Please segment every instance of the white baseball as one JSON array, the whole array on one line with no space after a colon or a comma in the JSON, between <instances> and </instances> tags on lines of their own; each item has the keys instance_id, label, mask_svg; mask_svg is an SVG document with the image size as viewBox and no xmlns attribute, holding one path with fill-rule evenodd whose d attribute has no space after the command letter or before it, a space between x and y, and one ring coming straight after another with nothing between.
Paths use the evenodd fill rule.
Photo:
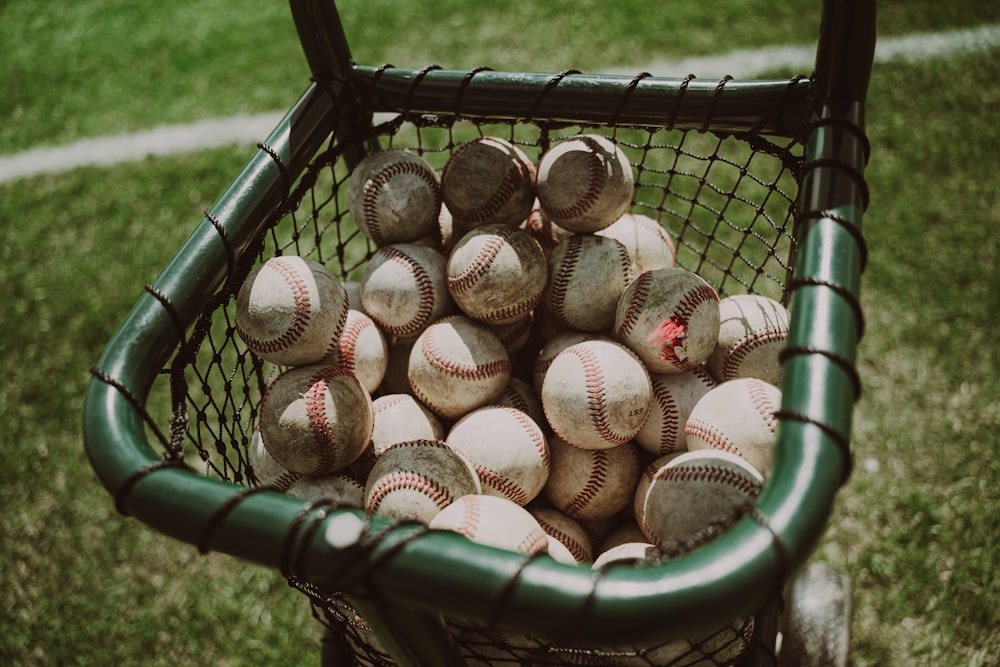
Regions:
<instances>
[{"instance_id":1,"label":"white baseball","mask_svg":"<svg viewBox=\"0 0 1000 667\"><path fill-rule=\"evenodd\" d=\"M341 473L334 473L328 475L308 477L302 477L289 487L286 492L288 495L313 502L328 502L340 507L364 508L364 486L349 475Z\"/></svg>"},{"instance_id":2,"label":"white baseball","mask_svg":"<svg viewBox=\"0 0 1000 667\"><path fill-rule=\"evenodd\" d=\"M740 457L720 450L701 450L674 453L658 459L646 467L635 491L634 509L637 522L649 541L659 546L681 544L714 526L722 527L755 500L763 485L763 478L760 473Z\"/></svg>"},{"instance_id":3,"label":"white baseball","mask_svg":"<svg viewBox=\"0 0 1000 667\"><path fill-rule=\"evenodd\" d=\"M348 313L344 327L338 339L332 345L334 351L321 362L328 365L342 366L355 374L369 393L374 393L384 378L388 362L388 345L382 332L371 317L361 311L352 309Z\"/></svg>"},{"instance_id":4,"label":"white baseball","mask_svg":"<svg viewBox=\"0 0 1000 667\"><path fill-rule=\"evenodd\" d=\"M496 223L517 226L528 217L535 199L535 166L521 149L507 140L499 137L480 137L459 145L446 162L441 175L441 196L452 217L453 233L461 234L477 226Z\"/></svg>"},{"instance_id":5,"label":"white baseball","mask_svg":"<svg viewBox=\"0 0 1000 667\"><path fill-rule=\"evenodd\" d=\"M643 214L627 212L608 227L595 233L616 239L626 247L632 260L633 275L637 276L644 271L661 268L671 268L675 266L676 250L673 240L665 228L655 220Z\"/></svg>"},{"instance_id":6,"label":"white baseball","mask_svg":"<svg viewBox=\"0 0 1000 667\"><path fill-rule=\"evenodd\" d=\"M369 442L373 427L373 410L370 396L353 373L340 367L313 365L288 369L272 381L265 390L259 409L259 423L264 446L279 464L291 472L306 475L322 475L342 470L359 457Z\"/></svg>"},{"instance_id":7,"label":"white baseball","mask_svg":"<svg viewBox=\"0 0 1000 667\"><path fill-rule=\"evenodd\" d=\"M541 394L543 409L550 426L561 438L578 447L589 449L605 449L619 446L635 438L648 417L652 394L651 380L644 366L630 350L616 342L593 340L581 342L566 348L554 358L544 377Z\"/></svg>"},{"instance_id":8,"label":"white baseball","mask_svg":"<svg viewBox=\"0 0 1000 667\"><path fill-rule=\"evenodd\" d=\"M461 315L453 315L441 319L428 326L415 341L409 358L408 373L410 385L416 397L436 414L447 419L456 419L476 408L492 402L499 396L510 380L511 374L510 357L499 338L484 325Z\"/></svg>"},{"instance_id":9,"label":"white baseball","mask_svg":"<svg viewBox=\"0 0 1000 667\"><path fill-rule=\"evenodd\" d=\"M614 337L636 352L651 372L681 372L693 370L705 361L714 348L719 334L719 298L715 290L703 279L694 273L680 268L668 268L647 271L639 275L624 291L617 307L614 326Z\"/></svg>"},{"instance_id":10,"label":"white baseball","mask_svg":"<svg viewBox=\"0 0 1000 667\"><path fill-rule=\"evenodd\" d=\"M495 404L515 408L525 413L544 429L548 426L544 414L540 398L532 385L526 381L516 377L512 377L500 396L496 399Z\"/></svg>"},{"instance_id":11,"label":"white baseball","mask_svg":"<svg viewBox=\"0 0 1000 667\"><path fill-rule=\"evenodd\" d=\"M489 405L472 411L460 418L451 428L444 441L471 462L480 479L484 494L501 496L524 507L539 494L548 478L551 465L547 441L542 428L524 412L510 407Z\"/></svg>"},{"instance_id":12,"label":"white baseball","mask_svg":"<svg viewBox=\"0 0 1000 667\"><path fill-rule=\"evenodd\" d=\"M413 440L394 444L383 451L368 476L365 487L365 509L379 515L398 520L416 521L426 525L441 511L466 494L480 494L482 489L477 475L470 463L441 440Z\"/></svg>"},{"instance_id":13,"label":"white baseball","mask_svg":"<svg viewBox=\"0 0 1000 667\"><path fill-rule=\"evenodd\" d=\"M409 393L392 393L379 396L373 400L374 427L369 445L352 467L352 471L360 479L367 479L375 462L387 448L400 442L415 440L443 440L446 432L444 427L433 413Z\"/></svg>"},{"instance_id":14,"label":"white baseball","mask_svg":"<svg viewBox=\"0 0 1000 667\"><path fill-rule=\"evenodd\" d=\"M594 134L581 134L562 141L545 152L539 159L537 181L538 200L545 217L562 228L575 233L593 233L610 225L626 211L633 197L634 183L632 168L623 151L608 138Z\"/></svg>"},{"instance_id":15,"label":"white baseball","mask_svg":"<svg viewBox=\"0 0 1000 667\"><path fill-rule=\"evenodd\" d=\"M540 297L548 279L548 268L545 256L539 244L524 230L501 224L490 224L477 227L466 234L454 245L447 262L447 283L449 291L459 308L473 319L492 324L504 324L524 319L533 309Z\"/></svg>"},{"instance_id":16,"label":"white baseball","mask_svg":"<svg viewBox=\"0 0 1000 667\"><path fill-rule=\"evenodd\" d=\"M557 355L570 346L580 342L595 340L601 340L611 342L611 338L602 334L596 334L574 331L564 331L553 336L541 347L534 361L532 372L532 380L536 393L540 395L545 375Z\"/></svg>"},{"instance_id":17,"label":"white baseball","mask_svg":"<svg viewBox=\"0 0 1000 667\"><path fill-rule=\"evenodd\" d=\"M272 457L264 445L258 425L253 432L248 448L248 457L250 480L261 486L269 486L279 491L284 491L303 475L286 470Z\"/></svg>"},{"instance_id":18,"label":"white baseball","mask_svg":"<svg viewBox=\"0 0 1000 667\"><path fill-rule=\"evenodd\" d=\"M721 384L706 393L693 408L685 426L686 441L689 450L718 449L740 456L766 477L772 466L778 421L774 415L781 403L781 389L755 378L738 378Z\"/></svg>"},{"instance_id":19,"label":"white baseball","mask_svg":"<svg viewBox=\"0 0 1000 667\"><path fill-rule=\"evenodd\" d=\"M715 381L703 368L681 373L650 373L653 392L649 417L635 438L638 445L646 451L657 457L687 449L685 430L687 420L696 403L711 389L717 385Z\"/></svg>"},{"instance_id":20,"label":"white baseball","mask_svg":"<svg viewBox=\"0 0 1000 667\"><path fill-rule=\"evenodd\" d=\"M309 365L318 362L329 353L331 344L340 335L347 317L348 303L347 294L339 279L320 263L297 256L278 256L269 259L252 271L242 284L236 298L235 324L237 333L251 351L266 361L285 366Z\"/></svg>"},{"instance_id":21,"label":"white baseball","mask_svg":"<svg viewBox=\"0 0 1000 667\"><path fill-rule=\"evenodd\" d=\"M401 243L381 247L367 262L361 276L361 299L363 311L375 320L386 333L399 336L414 336L435 320L454 311L454 303L447 289L446 274L446 258L434 249L411 243Z\"/></svg>"},{"instance_id":22,"label":"white baseball","mask_svg":"<svg viewBox=\"0 0 1000 667\"><path fill-rule=\"evenodd\" d=\"M578 448L553 435L549 440L552 469L543 493L556 509L573 518L581 520L608 519L632 504L642 467L638 448L631 442L611 449L591 450Z\"/></svg>"},{"instance_id":23,"label":"white baseball","mask_svg":"<svg viewBox=\"0 0 1000 667\"><path fill-rule=\"evenodd\" d=\"M505 324L487 324L488 328L499 338L504 346L512 357L525 348L531 340L533 324L531 313L521 318Z\"/></svg>"},{"instance_id":24,"label":"white baseball","mask_svg":"<svg viewBox=\"0 0 1000 667\"><path fill-rule=\"evenodd\" d=\"M619 299L633 278L631 259L625 246L614 239L591 234L575 234L559 244L549 257L549 281L541 298L558 322L567 328L588 332L609 332L614 324Z\"/></svg>"},{"instance_id":25,"label":"white baseball","mask_svg":"<svg viewBox=\"0 0 1000 667\"><path fill-rule=\"evenodd\" d=\"M593 559L593 547L587 532L578 521L555 509L546 507L529 507L528 509L551 539L556 541L567 549L576 563L590 563Z\"/></svg>"},{"instance_id":26,"label":"white baseball","mask_svg":"<svg viewBox=\"0 0 1000 667\"><path fill-rule=\"evenodd\" d=\"M366 156L355 168L349 180L347 194L349 212L360 230L378 246L415 241L436 232L441 203L440 183L437 173L427 161L415 153L399 149L387 149Z\"/></svg>"},{"instance_id":27,"label":"white baseball","mask_svg":"<svg viewBox=\"0 0 1000 667\"><path fill-rule=\"evenodd\" d=\"M789 312L780 302L765 296L747 294L724 297L720 302L720 329L717 344L707 360L708 369L721 382L742 377L755 377L776 386L781 386L783 368L779 360L779 354L787 339L789 327Z\"/></svg>"},{"instance_id":28,"label":"white baseball","mask_svg":"<svg viewBox=\"0 0 1000 667\"><path fill-rule=\"evenodd\" d=\"M458 533L477 543L527 554L544 553L547 548L546 534L532 515L525 509L512 501L496 496L471 494L460 497L436 515L428 524L431 529L447 530Z\"/></svg>"}]
</instances>

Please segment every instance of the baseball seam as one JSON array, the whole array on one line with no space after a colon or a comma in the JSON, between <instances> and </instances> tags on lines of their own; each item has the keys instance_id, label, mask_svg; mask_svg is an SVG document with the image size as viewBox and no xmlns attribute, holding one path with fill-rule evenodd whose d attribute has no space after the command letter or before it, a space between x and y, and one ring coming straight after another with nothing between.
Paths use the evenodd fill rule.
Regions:
<instances>
[{"instance_id":1,"label":"baseball seam","mask_svg":"<svg viewBox=\"0 0 1000 667\"><path fill-rule=\"evenodd\" d=\"M494 490L507 499L523 507L529 500L527 492L507 476L497 471L477 463L472 464L482 484Z\"/></svg>"},{"instance_id":2,"label":"baseball seam","mask_svg":"<svg viewBox=\"0 0 1000 667\"><path fill-rule=\"evenodd\" d=\"M724 380L733 379L746 358L752 351L770 343L784 341L787 337L788 329L768 326L764 329L757 331L751 336L746 336L732 344L726 354L723 370Z\"/></svg>"},{"instance_id":3,"label":"baseball seam","mask_svg":"<svg viewBox=\"0 0 1000 667\"><path fill-rule=\"evenodd\" d=\"M672 453L678 447L679 436L684 432L680 430L679 407L674 399L672 392L660 382L653 382L653 399L659 408L661 419L657 449L661 455Z\"/></svg>"},{"instance_id":4,"label":"baseball seam","mask_svg":"<svg viewBox=\"0 0 1000 667\"><path fill-rule=\"evenodd\" d=\"M718 302L718 295L712 287L706 284L701 284L684 293L674 310L674 316L669 319L684 331L682 336L686 338L688 323L695 310L704 303ZM689 356L681 359L677 352L677 348L684 349L684 344L675 340L669 346L665 345L660 350L660 358L679 369L686 371L695 369L698 365L691 362Z\"/></svg>"},{"instance_id":5,"label":"baseball seam","mask_svg":"<svg viewBox=\"0 0 1000 667\"><path fill-rule=\"evenodd\" d=\"M508 227L504 227L491 233L479 235L487 237L484 241L476 256L472 259L464 270L454 276L449 274L446 284L453 295L460 295L465 293L476 285L480 278L490 273L494 261L508 244L508 240L514 230Z\"/></svg>"},{"instance_id":6,"label":"baseball seam","mask_svg":"<svg viewBox=\"0 0 1000 667\"><path fill-rule=\"evenodd\" d=\"M740 450L723 432L707 423L698 419L691 419L689 418L685 426L685 434L687 438L698 438L714 449L719 449L740 456Z\"/></svg>"},{"instance_id":7,"label":"baseball seam","mask_svg":"<svg viewBox=\"0 0 1000 667\"><path fill-rule=\"evenodd\" d=\"M621 444L631 439L632 434L616 432L610 422L608 411L605 379L599 359L589 348L585 347L572 346L566 349L579 359L582 365L584 373L584 385L586 389L588 404L587 408L591 426L601 438L610 443Z\"/></svg>"},{"instance_id":8,"label":"baseball seam","mask_svg":"<svg viewBox=\"0 0 1000 667\"><path fill-rule=\"evenodd\" d=\"M346 371L339 368L328 367L320 370L309 377L310 385L303 395L310 432L313 434L316 451L317 461L313 468L313 472L324 472L332 469L336 459L334 450L337 444L335 435L326 414L325 397L329 389L329 383L333 378L343 375Z\"/></svg>"},{"instance_id":9,"label":"baseball seam","mask_svg":"<svg viewBox=\"0 0 1000 667\"><path fill-rule=\"evenodd\" d=\"M609 455L606 450L591 450L592 454L591 463L591 469L587 479L576 495L571 498L563 511L570 516L574 516L583 510L599 495L607 480L609 467Z\"/></svg>"},{"instance_id":10,"label":"baseball seam","mask_svg":"<svg viewBox=\"0 0 1000 667\"><path fill-rule=\"evenodd\" d=\"M451 358L439 348L434 335L426 335L424 339L421 348L423 356L431 366L453 377L473 381L487 379L509 373L511 365L509 359L500 359L487 362L483 364L469 364L461 363Z\"/></svg>"},{"instance_id":11,"label":"baseball seam","mask_svg":"<svg viewBox=\"0 0 1000 667\"><path fill-rule=\"evenodd\" d=\"M381 227L381 217L379 213L379 200L385 187L391 180L400 175L414 175L424 182L431 191L436 193L435 198L440 200L439 187L433 175L429 173L424 164L413 160L406 160L391 163L370 177L364 184L362 212L364 216L364 222L370 233L373 241L378 245L385 245L385 240Z\"/></svg>"},{"instance_id":12,"label":"baseball seam","mask_svg":"<svg viewBox=\"0 0 1000 667\"><path fill-rule=\"evenodd\" d=\"M548 447L540 428L534 420L523 411L513 408L508 408L504 411L514 418L518 425L530 439L532 444L541 456L543 468L547 474L551 466Z\"/></svg>"},{"instance_id":13,"label":"baseball seam","mask_svg":"<svg viewBox=\"0 0 1000 667\"><path fill-rule=\"evenodd\" d=\"M312 306L308 286L303 276L294 265L279 256L268 260L264 265L265 269L274 271L289 288L292 294L294 306L292 320L285 331L277 338L266 340L259 339L251 336L242 328L237 325L237 332L247 345L258 354L262 353L268 354L284 350L295 344L302 336L308 327L311 320L311 312Z\"/></svg>"},{"instance_id":14,"label":"baseball seam","mask_svg":"<svg viewBox=\"0 0 1000 667\"><path fill-rule=\"evenodd\" d=\"M433 282L428 272L418 261L396 248L385 246L378 251L383 254L388 260L401 263L411 271L418 293L418 313L408 322L397 325L383 325L388 332L397 335L408 335L419 331L431 316L435 299L435 292Z\"/></svg>"},{"instance_id":15,"label":"baseball seam","mask_svg":"<svg viewBox=\"0 0 1000 667\"><path fill-rule=\"evenodd\" d=\"M766 428L773 434L777 428L777 421L774 416L775 409L765 388L765 384L761 381L756 379L752 379L749 383L749 396L754 407L760 415Z\"/></svg>"},{"instance_id":16,"label":"baseball seam","mask_svg":"<svg viewBox=\"0 0 1000 667\"><path fill-rule=\"evenodd\" d=\"M675 483L697 482L704 483L732 488L752 498L758 495L762 487L758 481L730 468L708 464L697 464L668 468L659 470L654 476L654 481L665 481Z\"/></svg>"},{"instance_id":17,"label":"baseball seam","mask_svg":"<svg viewBox=\"0 0 1000 667\"><path fill-rule=\"evenodd\" d=\"M585 562L590 560L591 556L585 546L578 541L574 536L560 529L551 523L535 515L536 519L542 527L544 532L564 545L578 562Z\"/></svg>"},{"instance_id":18,"label":"baseball seam","mask_svg":"<svg viewBox=\"0 0 1000 667\"><path fill-rule=\"evenodd\" d=\"M448 196L446 204L454 219L467 223L475 223L487 221L508 206L513 195L525 181L525 175L529 173L527 165L519 168L518 164L523 164L519 158L514 155L509 155L508 165L504 172L503 178L496 184L496 188L490 196L483 202L475 206L464 206L454 200L454 196ZM462 154L473 146L486 140L485 139L469 141L458 147L446 165L442 177L443 182L449 181L449 175ZM449 195L449 188L445 187L445 194Z\"/></svg>"},{"instance_id":19,"label":"baseball seam","mask_svg":"<svg viewBox=\"0 0 1000 667\"><path fill-rule=\"evenodd\" d=\"M351 327L347 327L350 308L348 300L344 298L334 331L339 331L341 335L332 337L323 357L328 357L336 353L342 364L354 370L354 354L358 338L363 330L373 323L363 318L357 318Z\"/></svg>"},{"instance_id":20,"label":"baseball seam","mask_svg":"<svg viewBox=\"0 0 1000 667\"><path fill-rule=\"evenodd\" d=\"M553 314L561 325L572 328L572 324L567 318L565 312L565 300L570 288L570 283L573 277L582 252L582 237L574 236L565 240L561 245L565 250L558 268L550 278L550 290L548 299Z\"/></svg>"},{"instance_id":21,"label":"baseball seam","mask_svg":"<svg viewBox=\"0 0 1000 667\"><path fill-rule=\"evenodd\" d=\"M632 333L639 320L642 305L647 301L651 290L652 274L648 272L643 272L631 284L628 305L616 332L616 337L622 341L626 340Z\"/></svg>"},{"instance_id":22,"label":"baseball seam","mask_svg":"<svg viewBox=\"0 0 1000 667\"><path fill-rule=\"evenodd\" d=\"M452 497L448 490L438 482L417 471L402 470L390 472L376 480L368 494L366 505L367 510L377 514L382 503L391 492L399 490L410 490L418 492L427 498L440 510L451 504Z\"/></svg>"},{"instance_id":23,"label":"baseball seam","mask_svg":"<svg viewBox=\"0 0 1000 667\"><path fill-rule=\"evenodd\" d=\"M463 512L461 518L456 526L456 531L471 539L474 539L481 524L480 523L481 514L479 501L477 497L473 496L461 500L463 508Z\"/></svg>"},{"instance_id":24,"label":"baseball seam","mask_svg":"<svg viewBox=\"0 0 1000 667\"><path fill-rule=\"evenodd\" d=\"M602 160L598 157L598 153L604 151L603 147L591 137L580 137L573 141L579 141L585 144L587 148L586 154L587 158L587 186L582 196L570 206L555 208L546 207L546 211L550 216L558 221L581 217L590 211L597 202L603 190L605 170Z\"/></svg>"}]
</instances>

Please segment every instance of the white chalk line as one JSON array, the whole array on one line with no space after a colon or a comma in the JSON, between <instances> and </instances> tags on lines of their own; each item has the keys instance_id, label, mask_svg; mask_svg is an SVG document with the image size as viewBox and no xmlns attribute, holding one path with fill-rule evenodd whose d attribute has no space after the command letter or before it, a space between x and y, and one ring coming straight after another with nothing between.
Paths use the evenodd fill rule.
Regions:
<instances>
[{"instance_id":1,"label":"white chalk line","mask_svg":"<svg viewBox=\"0 0 1000 667\"><path fill-rule=\"evenodd\" d=\"M155 156L164 156L238 144L254 144L266 137L282 118L284 111L201 120L190 124L162 126L138 132L85 139L61 146L45 146L6 156L0 156L0 184L39 175L60 173L87 166L108 166ZM640 67L610 68L601 73L630 75L642 71L661 76L682 76L692 72L702 78L729 75L739 78L752 78L765 72L783 69L794 69L804 73L810 73L815 56L815 44L772 47L754 50L738 50L719 55L649 63ZM973 28L910 35L879 40L876 46L875 63L883 63L901 60L909 62L982 51L1000 46L1000 23Z\"/></svg>"}]
</instances>

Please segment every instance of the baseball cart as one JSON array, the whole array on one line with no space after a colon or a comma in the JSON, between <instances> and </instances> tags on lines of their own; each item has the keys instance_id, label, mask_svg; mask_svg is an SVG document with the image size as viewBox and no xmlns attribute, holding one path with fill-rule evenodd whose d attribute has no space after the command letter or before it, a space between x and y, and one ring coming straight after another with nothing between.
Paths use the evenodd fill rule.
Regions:
<instances>
[{"instance_id":1,"label":"baseball cart","mask_svg":"<svg viewBox=\"0 0 1000 667\"><path fill-rule=\"evenodd\" d=\"M864 175L869 149L865 131L865 99L875 49L874 0L826 0L818 7L814 70L782 79L702 78L684 71L671 76L496 71L471 63L468 70L355 63L334 0L290 0L290 8L309 70L303 74L303 92L152 282L147 284L92 370L83 413L84 442L90 462L118 511L203 552L216 551L280 572L303 596L325 633L316 653L328 665L546 665L843 664L847 652L850 600L843 577L815 571L809 562L851 468L851 420L861 383L854 360L864 324L858 294L866 254L861 224L869 197ZM477 136L503 137L535 161L550 147L581 133L604 135L625 152L636 179L630 210L658 221L676 244L676 265L698 274L722 296L764 294L788 306L791 321L782 354L783 374L773 466L756 500L686 544L673 544L641 559L600 568L485 546L461 535L327 501L303 501L262 480L249 451L263 390L281 369L250 353L235 331L235 297L245 277L268 257L294 254L319 262L344 281L355 281L377 249L351 220L346 193L353 168L368 154L386 148L408 149L440 170L458 145Z\"/></svg>"}]
</instances>

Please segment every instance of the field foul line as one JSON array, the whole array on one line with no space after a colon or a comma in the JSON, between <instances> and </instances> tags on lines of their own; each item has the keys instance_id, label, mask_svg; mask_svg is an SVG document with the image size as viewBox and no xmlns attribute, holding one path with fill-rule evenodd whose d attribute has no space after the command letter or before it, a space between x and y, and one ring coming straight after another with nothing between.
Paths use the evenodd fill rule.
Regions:
<instances>
[{"instance_id":1,"label":"field foul line","mask_svg":"<svg viewBox=\"0 0 1000 667\"><path fill-rule=\"evenodd\" d=\"M266 137L282 118L284 111L196 121L191 124L163 126L140 132L86 139L60 146L35 148L19 153L0 157L0 183L45 174L59 173L86 166L106 166L158 156L163 156L237 144L252 144ZM641 71L661 76L674 76L695 73L702 78L729 74L739 78L751 78L767 71L792 68L804 72L811 71L815 54L814 45L772 47L755 50L739 50L714 56L655 62L638 67L608 69L601 73L631 75ZM882 63L900 60L911 62L990 49L1000 45L1000 23L973 28L882 39L876 45L875 62Z\"/></svg>"}]
</instances>

